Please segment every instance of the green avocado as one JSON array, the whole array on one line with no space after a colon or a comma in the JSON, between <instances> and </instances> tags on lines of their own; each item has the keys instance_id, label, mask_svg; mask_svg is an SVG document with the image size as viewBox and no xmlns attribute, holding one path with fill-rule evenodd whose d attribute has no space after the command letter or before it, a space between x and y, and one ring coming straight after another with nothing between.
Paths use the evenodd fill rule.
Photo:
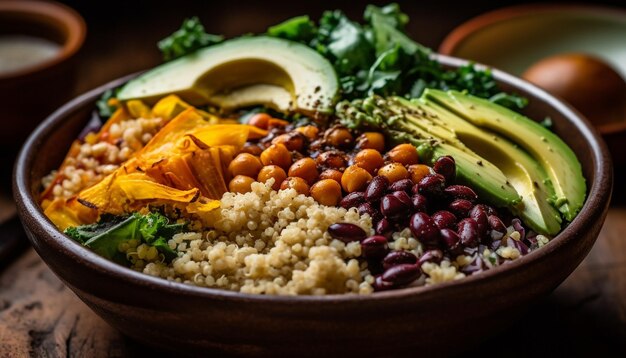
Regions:
<instances>
[{"instance_id":1,"label":"green avocado","mask_svg":"<svg viewBox=\"0 0 626 358\"><path fill-rule=\"evenodd\" d=\"M300 111L308 113L330 113L336 100L339 86L336 74L331 64L313 49L298 43L281 39L261 36L238 38L205 48L157 67L128 82L118 94L118 100L140 99L152 104L167 94L176 94L193 105L202 105L211 104L227 109L259 104L266 105L282 111Z\"/></svg>"},{"instance_id":2,"label":"green avocado","mask_svg":"<svg viewBox=\"0 0 626 358\"><path fill-rule=\"evenodd\" d=\"M522 147L544 171L547 176L542 180L532 179L539 186L544 183L542 192L549 194L547 198L538 197L538 199L547 200L558 209L567 221L572 221L583 205L586 194L586 183L582 173L581 166L573 151L556 135L537 123L522 115L483 99L453 91L445 92L437 90L427 90L423 96L426 100L435 102L460 116L469 122L485 131L493 131ZM526 164L524 168L529 169L530 164ZM537 171L537 176L542 173Z\"/></svg>"}]
</instances>

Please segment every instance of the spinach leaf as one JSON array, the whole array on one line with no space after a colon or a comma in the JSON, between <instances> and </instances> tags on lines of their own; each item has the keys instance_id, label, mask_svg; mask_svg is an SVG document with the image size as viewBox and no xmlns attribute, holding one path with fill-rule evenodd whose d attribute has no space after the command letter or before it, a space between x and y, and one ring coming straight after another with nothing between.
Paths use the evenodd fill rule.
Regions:
<instances>
[{"instance_id":1,"label":"spinach leaf","mask_svg":"<svg viewBox=\"0 0 626 358\"><path fill-rule=\"evenodd\" d=\"M203 26L197 17L194 17L184 20L181 28L159 42L158 47L161 51L166 62L186 55L192 53L201 48L209 46L223 41L224 37L219 35L207 34Z\"/></svg>"}]
</instances>

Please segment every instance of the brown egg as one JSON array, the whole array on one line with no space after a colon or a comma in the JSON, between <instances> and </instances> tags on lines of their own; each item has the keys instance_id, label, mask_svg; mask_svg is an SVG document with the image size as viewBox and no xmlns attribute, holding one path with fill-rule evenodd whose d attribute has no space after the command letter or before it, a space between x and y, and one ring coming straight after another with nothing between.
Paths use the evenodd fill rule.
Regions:
<instances>
[{"instance_id":1,"label":"brown egg","mask_svg":"<svg viewBox=\"0 0 626 358\"><path fill-rule=\"evenodd\" d=\"M597 58L586 54L572 53L553 56L539 61L533 65L524 73L522 77L568 102L589 119L595 125L600 127L615 122L626 121L626 81L609 65Z\"/></svg>"}]
</instances>

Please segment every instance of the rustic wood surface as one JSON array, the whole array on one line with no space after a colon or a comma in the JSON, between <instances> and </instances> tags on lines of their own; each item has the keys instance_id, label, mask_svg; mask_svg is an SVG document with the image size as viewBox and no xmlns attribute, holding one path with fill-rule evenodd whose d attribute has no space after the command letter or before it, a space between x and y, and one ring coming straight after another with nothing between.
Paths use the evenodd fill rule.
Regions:
<instances>
[{"instance_id":1,"label":"rustic wood surface","mask_svg":"<svg viewBox=\"0 0 626 358\"><path fill-rule=\"evenodd\" d=\"M521 321L513 322L509 329L470 349L465 355L545 356L549 354L580 356L626 356L626 209L626 194L617 192L603 229L591 253L568 279L550 295L535 305ZM54 357L129 357L162 355L122 335L97 316L70 291L47 267L31 248L9 261L0 256L0 356L15 357L33 356ZM173 9L166 7L133 7L135 3L111 0L106 2L67 1L85 16L90 30L78 67L80 80L74 93L80 93L119 76L152 66L160 61L153 44L178 24L182 17L199 13L210 32L232 35L248 31L257 32L282 19L307 12L315 17L325 8L345 8L351 16L358 17L364 5L342 0L321 2L314 5L294 5L288 8L267 7L264 2L245 1L246 5L237 8L237 23L229 15L229 5L216 5L212 2L182 2L186 5ZM487 0L464 4L451 14L445 6L434 5L429 11L422 11L418 2L404 8L412 17L410 31L418 41L434 48L450 29L464 20L489 9L492 5ZM12 226L1 225L0 239L10 236L26 240L15 220ZM616 181L618 189L626 178L621 172ZM121 4L130 6L127 12L118 11Z\"/></svg>"}]
</instances>

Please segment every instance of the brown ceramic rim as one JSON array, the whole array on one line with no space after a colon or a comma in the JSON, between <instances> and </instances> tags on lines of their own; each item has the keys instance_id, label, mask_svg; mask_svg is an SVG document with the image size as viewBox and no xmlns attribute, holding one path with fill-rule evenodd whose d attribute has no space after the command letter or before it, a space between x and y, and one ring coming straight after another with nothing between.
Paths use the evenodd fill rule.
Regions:
<instances>
[{"instance_id":1,"label":"brown ceramic rim","mask_svg":"<svg viewBox=\"0 0 626 358\"><path fill-rule=\"evenodd\" d=\"M529 265L544 258L576 238L576 232L583 232L585 227L590 226L595 215L578 215L571 224L545 246L510 263L458 280L430 286L412 287L376 293L369 295L339 294L320 296L278 296L242 293L217 289L193 286L147 275L119 265L100 256L70 239L60 232L43 213L35 198L31 194L31 176L30 169L35 159L39 145L51 133L62 125L65 118L85 104L94 102L104 91L121 85L137 74L134 74L111 82L80 96L66 104L51 115L30 135L18 157L14 170L13 193L20 212L25 215L49 235L40 235L38 239L44 241L50 247L70 257L78 267L87 267L107 275L111 278L129 283L146 290L156 291L163 290L190 297L205 298L238 302L281 303L295 305L325 304L372 301L384 301L391 298L398 298L415 295L431 295L435 293L453 292L455 288L481 280L501 279L523 265ZM570 119L590 145L595 179L588 191L587 199L581 211L598 210L610 200L612 188L612 167L607 148L596 132L589 123L570 107L532 84L498 70L492 70L496 79L524 90L533 92ZM448 56L436 56L442 64L450 66L460 66L469 62Z\"/></svg>"},{"instance_id":2,"label":"brown ceramic rim","mask_svg":"<svg viewBox=\"0 0 626 358\"><path fill-rule=\"evenodd\" d=\"M14 78L41 71L54 66L64 61L74 55L83 44L86 32L86 25L82 17L75 11L69 7L59 3L48 1L0 1L0 12L17 13L30 17L29 21L36 22L45 19L63 32L64 36L64 41L60 52L50 60L12 72L0 76L0 81Z\"/></svg>"}]
</instances>

